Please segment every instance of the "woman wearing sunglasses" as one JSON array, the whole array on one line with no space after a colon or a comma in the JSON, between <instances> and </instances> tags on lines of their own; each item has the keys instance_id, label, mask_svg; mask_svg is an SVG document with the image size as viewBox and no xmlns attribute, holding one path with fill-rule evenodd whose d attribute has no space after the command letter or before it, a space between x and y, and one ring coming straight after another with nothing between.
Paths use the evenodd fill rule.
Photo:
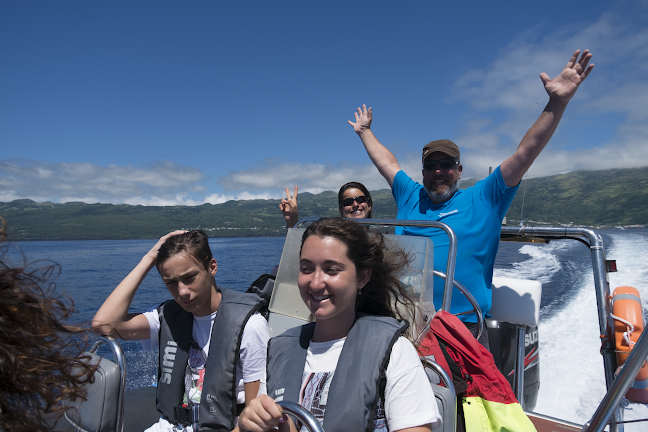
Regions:
<instances>
[{"instance_id":1,"label":"woman wearing sunglasses","mask_svg":"<svg viewBox=\"0 0 648 432\"><path fill-rule=\"evenodd\" d=\"M345 218L372 218L372 200L371 195L367 189L362 183L354 182L349 182L342 186L338 193L338 202L340 217ZM286 221L286 228L292 228L298 221L298 210L297 203L298 187L295 186L294 193L291 198L289 190L290 189L286 188L286 199L281 200L280 208Z\"/></svg>"}]
</instances>

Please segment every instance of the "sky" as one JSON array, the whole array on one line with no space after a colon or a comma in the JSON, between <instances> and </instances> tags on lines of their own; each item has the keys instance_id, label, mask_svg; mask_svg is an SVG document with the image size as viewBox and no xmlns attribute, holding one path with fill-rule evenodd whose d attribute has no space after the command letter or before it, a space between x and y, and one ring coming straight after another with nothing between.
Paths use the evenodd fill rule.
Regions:
<instances>
[{"instance_id":1,"label":"sky","mask_svg":"<svg viewBox=\"0 0 648 432\"><path fill-rule=\"evenodd\" d=\"M36 201L160 205L198 205L244 199L278 199L287 187L315 193L337 189L347 181L362 181L371 191L389 187L370 160L348 121L361 104L373 107L372 130L414 180L421 180L421 149L428 141L445 138L455 141L462 150L463 178L481 178L510 156L549 100L538 74L558 75L576 49L590 49L595 67L572 100L552 140L528 172L530 178L574 171L648 166L648 0L595 2L587 1L500 2L378 1L151 1L1 1L0 5L0 203L27 198Z\"/></svg>"}]
</instances>

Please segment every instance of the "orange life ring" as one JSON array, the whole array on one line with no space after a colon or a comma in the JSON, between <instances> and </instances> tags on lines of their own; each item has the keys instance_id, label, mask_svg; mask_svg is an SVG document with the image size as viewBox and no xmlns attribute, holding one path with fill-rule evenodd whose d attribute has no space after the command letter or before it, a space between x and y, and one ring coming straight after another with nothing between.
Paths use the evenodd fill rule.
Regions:
<instances>
[{"instance_id":1,"label":"orange life ring","mask_svg":"<svg viewBox=\"0 0 648 432\"><path fill-rule=\"evenodd\" d=\"M612 300L612 310L614 321L614 327L615 345L617 361L618 366L623 365L634 345L636 343L644 329L643 310L639 293L637 289L627 286L616 287L613 293ZM645 360L637 375L633 384L626 394L626 398L630 401L644 404L648 403L648 364Z\"/></svg>"}]
</instances>

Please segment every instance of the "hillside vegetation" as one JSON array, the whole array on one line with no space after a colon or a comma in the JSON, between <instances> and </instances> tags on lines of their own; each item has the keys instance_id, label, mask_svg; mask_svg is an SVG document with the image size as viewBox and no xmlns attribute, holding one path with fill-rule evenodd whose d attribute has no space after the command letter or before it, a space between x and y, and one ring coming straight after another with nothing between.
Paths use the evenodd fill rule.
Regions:
<instances>
[{"instance_id":1,"label":"hillside vegetation","mask_svg":"<svg viewBox=\"0 0 648 432\"><path fill-rule=\"evenodd\" d=\"M524 202L523 217L525 221L537 221L595 226L600 225L625 225L648 224L648 168L634 168L593 171L581 170L565 174L528 180ZM519 219L525 185L523 181L507 215L510 220Z\"/></svg>"},{"instance_id":2,"label":"hillside vegetation","mask_svg":"<svg viewBox=\"0 0 648 432\"><path fill-rule=\"evenodd\" d=\"M17 200L7 203L0 203L0 215L8 222L9 236L12 240L84 239L121 239L156 238L177 228L203 229L212 237L280 236L285 234L284 220L278 208L279 200L230 201L222 204L194 206L143 206L75 203L56 204L48 202L38 203L31 200ZM528 180L524 202L523 219L532 223L571 224L595 226L648 224L648 168L597 171L576 171L572 173ZM328 191L316 195L305 193L299 193L299 216L338 216L336 192ZM371 191L374 202L373 218L395 218L397 209L390 190ZM523 181L507 215L509 223L519 219L525 185ZM472 186L475 180L466 180L460 187Z\"/></svg>"},{"instance_id":3,"label":"hillside vegetation","mask_svg":"<svg viewBox=\"0 0 648 432\"><path fill-rule=\"evenodd\" d=\"M144 206L101 204L89 204L73 202L63 204L37 203L31 200L24 199L0 204L0 214L8 224L9 237L13 240L82 239L123 239L156 238L176 229L203 229L211 237L285 236L285 221L279 209L279 200L257 200L231 201L221 204L206 204L198 206ZM299 216L338 216L336 193L328 191L316 195L305 193L299 193ZM389 190L371 192L377 211L373 212L373 217L392 218L396 216L396 206Z\"/></svg>"}]
</instances>

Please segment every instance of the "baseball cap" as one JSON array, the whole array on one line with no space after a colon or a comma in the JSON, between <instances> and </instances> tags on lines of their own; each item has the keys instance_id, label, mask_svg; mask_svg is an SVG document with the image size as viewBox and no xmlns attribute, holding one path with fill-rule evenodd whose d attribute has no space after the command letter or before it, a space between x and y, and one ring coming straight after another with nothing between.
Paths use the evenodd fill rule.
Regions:
<instances>
[{"instance_id":1,"label":"baseball cap","mask_svg":"<svg viewBox=\"0 0 648 432\"><path fill-rule=\"evenodd\" d=\"M432 153L437 151L442 152L452 157L459 159L460 157L460 151L456 144L450 140L443 139L430 142L424 146L422 154L422 161L425 161L426 157Z\"/></svg>"}]
</instances>

